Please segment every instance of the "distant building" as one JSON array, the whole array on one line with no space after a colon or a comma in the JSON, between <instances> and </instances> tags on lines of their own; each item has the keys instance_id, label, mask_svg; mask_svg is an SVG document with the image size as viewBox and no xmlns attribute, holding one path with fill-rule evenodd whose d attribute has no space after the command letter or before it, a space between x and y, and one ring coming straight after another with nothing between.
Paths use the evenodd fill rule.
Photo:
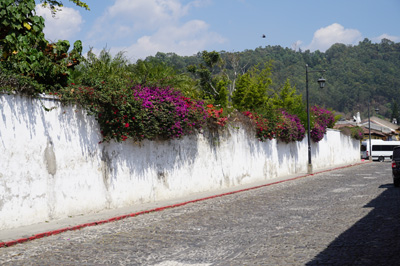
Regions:
<instances>
[{"instance_id":1,"label":"distant building","mask_svg":"<svg viewBox=\"0 0 400 266\"><path fill-rule=\"evenodd\" d=\"M396 123L392 123L386 120L384 120L374 116L373 115L370 119L371 135L371 139L393 140L400 140L399 136L400 132L400 126ZM347 127L349 128L358 126L363 129L364 139L369 139L369 123L368 119L361 120L358 113L357 117L353 117L353 120L339 121L335 124L334 128L338 129L342 129Z\"/></svg>"},{"instance_id":2,"label":"distant building","mask_svg":"<svg viewBox=\"0 0 400 266\"><path fill-rule=\"evenodd\" d=\"M383 119L378 118L378 117L373 116L370 118L371 128L371 136L372 134L372 130L381 136L382 135L386 135L383 137L379 137L380 139L387 140L399 140L400 128L400 126ZM364 128L368 130L368 119L363 119L360 125ZM364 135L365 139L369 138Z\"/></svg>"}]
</instances>

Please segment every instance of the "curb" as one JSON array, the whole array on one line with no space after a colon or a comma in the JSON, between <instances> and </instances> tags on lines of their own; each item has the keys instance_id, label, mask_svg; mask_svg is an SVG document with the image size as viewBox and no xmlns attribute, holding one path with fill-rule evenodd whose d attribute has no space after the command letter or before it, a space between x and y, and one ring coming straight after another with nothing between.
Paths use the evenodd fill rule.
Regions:
<instances>
[{"instance_id":1,"label":"curb","mask_svg":"<svg viewBox=\"0 0 400 266\"><path fill-rule=\"evenodd\" d=\"M252 187L234 191L215 195L207 197L197 199L175 204L142 211L125 215L113 217L109 219L92 222L50 231L37 234L30 237L4 242L0 242L0 248L10 247L14 245L38 239L54 235L60 234L67 231L72 231L81 229L86 227L99 225L117 221L124 219L141 215L154 212L163 211L163 210L183 206L189 204L207 200L243 192L269 186L294 180L323 173L346 168L363 164L371 162L368 161L361 161L363 162L343 166L330 169L324 170L310 174L306 174L299 176L274 182Z\"/></svg>"}]
</instances>

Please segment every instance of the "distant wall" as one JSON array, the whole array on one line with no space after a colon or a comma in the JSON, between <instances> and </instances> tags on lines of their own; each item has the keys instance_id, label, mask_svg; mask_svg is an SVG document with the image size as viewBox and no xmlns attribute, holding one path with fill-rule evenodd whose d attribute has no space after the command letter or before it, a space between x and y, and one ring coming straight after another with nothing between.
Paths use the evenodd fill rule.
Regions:
<instances>
[{"instance_id":1,"label":"distant wall","mask_svg":"<svg viewBox=\"0 0 400 266\"><path fill-rule=\"evenodd\" d=\"M41 100L12 95L0 95L0 230L87 213L91 213L110 208L115 208L179 197L198 192L215 190L307 171L307 141L286 144L275 140L260 142L250 133L242 127L229 129L220 135L207 133L190 136L177 140L159 142L153 141L114 143L99 144L101 138L97 121L82 110L73 106L63 106L57 101L50 99ZM329 130L323 140L312 146L312 157L314 169L359 162L359 142L341 134L339 131ZM49 108L55 107L51 112L46 112L41 104Z\"/></svg>"}]
</instances>

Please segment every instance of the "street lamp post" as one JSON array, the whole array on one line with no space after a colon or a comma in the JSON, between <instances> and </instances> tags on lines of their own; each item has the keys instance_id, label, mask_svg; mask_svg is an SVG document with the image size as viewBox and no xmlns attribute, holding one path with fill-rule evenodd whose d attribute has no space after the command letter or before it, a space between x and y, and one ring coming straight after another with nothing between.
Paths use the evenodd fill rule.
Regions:
<instances>
[{"instance_id":1,"label":"street lamp post","mask_svg":"<svg viewBox=\"0 0 400 266\"><path fill-rule=\"evenodd\" d=\"M372 151L371 146L372 148L371 141L371 131L370 116L370 102L368 105L368 116L369 132L369 152L368 157L369 155L369 161L372 161Z\"/></svg>"},{"instance_id":2,"label":"street lamp post","mask_svg":"<svg viewBox=\"0 0 400 266\"><path fill-rule=\"evenodd\" d=\"M372 161L372 150L371 146L372 148L371 139L371 132L370 115L370 103L369 101L368 108L368 117L369 133L369 152L368 157L369 155L369 161ZM375 111L377 112L380 110L377 108L375 108Z\"/></svg>"},{"instance_id":3,"label":"street lamp post","mask_svg":"<svg viewBox=\"0 0 400 266\"><path fill-rule=\"evenodd\" d=\"M307 122L308 126L307 130L308 148L308 166L307 170L308 174L312 174L313 173L311 155L311 147L310 128L310 118L309 101L309 97L308 78L308 73L318 72L321 73L326 72L326 70L308 70L308 64L306 64L306 92L307 112ZM321 89L324 88L326 79L322 78L319 78L317 82L318 82Z\"/></svg>"}]
</instances>

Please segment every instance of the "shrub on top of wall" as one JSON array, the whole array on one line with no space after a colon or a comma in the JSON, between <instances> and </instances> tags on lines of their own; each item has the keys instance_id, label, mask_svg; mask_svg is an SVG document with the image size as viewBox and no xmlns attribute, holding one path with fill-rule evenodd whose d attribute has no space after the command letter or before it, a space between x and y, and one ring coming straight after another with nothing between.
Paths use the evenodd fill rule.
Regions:
<instances>
[{"instance_id":1,"label":"shrub on top of wall","mask_svg":"<svg viewBox=\"0 0 400 266\"><path fill-rule=\"evenodd\" d=\"M224 127L227 123L228 117L223 114L224 112L223 108L217 109L214 105L210 104L209 103L206 107L207 127L211 129L217 129L221 127Z\"/></svg>"},{"instance_id":2,"label":"shrub on top of wall","mask_svg":"<svg viewBox=\"0 0 400 266\"><path fill-rule=\"evenodd\" d=\"M246 111L242 113L249 118L252 121L256 129L256 138L261 141L265 141L270 140L280 135L281 128L281 119L279 115L275 116L271 116L267 118L264 116L255 112Z\"/></svg>"},{"instance_id":3,"label":"shrub on top of wall","mask_svg":"<svg viewBox=\"0 0 400 266\"><path fill-rule=\"evenodd\" d=\"M362 140L364 136L364 132L362 128L358 126L346 126L348 127L344 127L340 128L340 131L345 135L350 136L355 139L358 140Z\"/></svg>"},{"instance_id":4,"label":"shrub on top of wall","mask_svg":"<svg viewBox=\"0 0 400 266\"><path fill-rule=\"evenodd\" d=\"M303 140L305 136L305 127L301 122L297 115L291 115L284 110L272 112L268 115L263 115L253 112L246 111L242 113L252 120L256 128L256 137L261 141L271 140L272 138L276 138L286 143ZM326 132L326 127L333 127L335 121L334 116L334 112L315 106L311 108L314 121L314 125L310 133L311 138L315 143L321 140Z\"/></svg>"},{"instance_id":5,"label":"shrub on top of wall","mask_svg":"<svg viewBox=\"0 0 400 266\"><path fill-rule=\"evenodd\" d=\"M130 138L137 142L145 139L152 140L163 140L180 138L186 135L191 134L201 129L208 124L212 123L221 127L225 126L227 118L222 116L222 108L218 110L211 106L204 107L204 102L186 97L178 90L168 87L164 88L158 87L149 87L137 85L131 88L126 88L118 90L113 90L97 89L89 87L82 87L73 85L64 90L60 96L64 102L78 103L96 117L100 125L103 141L108 141L112 139L118 141L124 141Z\"/></svg>"},{"instance_id":6,"label":"shrub on top of wall","mask_svg":"<svg viewBox=\"0 0 400 266\"><path fill-rule=\"evenodd\" d=\"M304 139L305 135L305 129L297 115L292 115L283 110L281 111L282 115L282 122L283 120L281 132L279 137L279 141L280 140L287 143L295 141L300 141Z\"/></svg>"},{"instance_id":7,"label":"shrub on top of wall","mask_svg":"<svg viewBox=\"0 0 400 266\"><path fill-rule=\"evenodd\" d=\"M335 119L334 112L331 111L320 107L318 106L314 106L310 108L310 112L313 117L314 125L310 133L310 138L315 142L319 142L323 137L325 133L326 135L326 129L329 128L333 128L333 127L335 123Z\"/></svg>"}]
</instances>

